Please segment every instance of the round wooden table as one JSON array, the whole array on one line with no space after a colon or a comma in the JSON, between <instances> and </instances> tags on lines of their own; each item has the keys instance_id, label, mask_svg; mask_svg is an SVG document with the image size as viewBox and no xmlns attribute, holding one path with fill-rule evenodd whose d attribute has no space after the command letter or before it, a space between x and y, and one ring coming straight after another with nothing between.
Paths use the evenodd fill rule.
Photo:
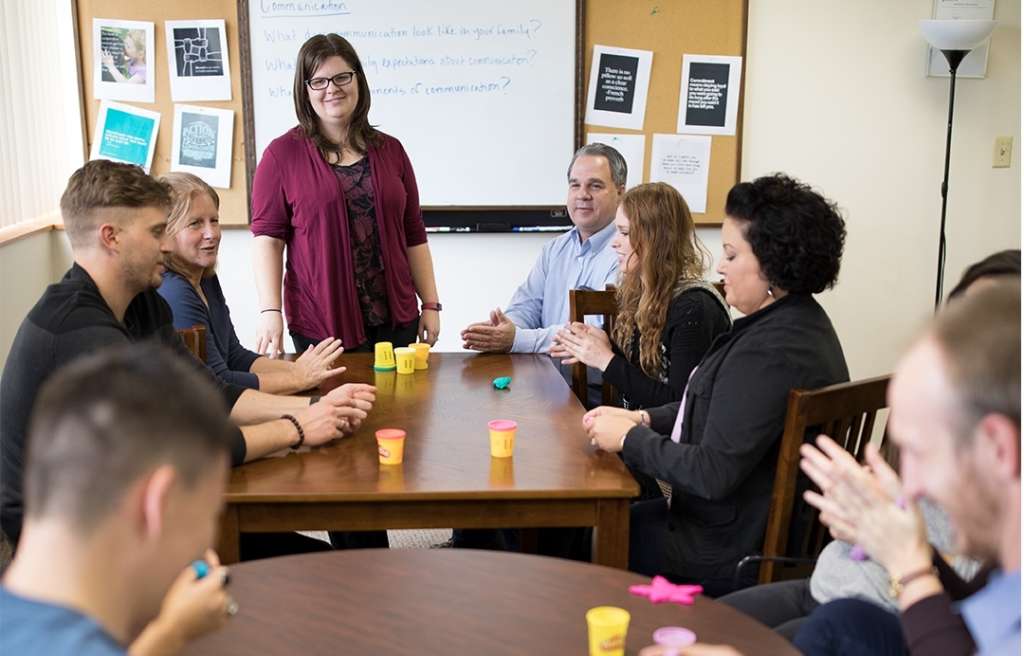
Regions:
<instances>
[{"instance_id":1,"label":"round wooden table","mask_svg":"<svg viewBox=\"0 0 1024 656\"><path fill-rule=\"evenodd\" d=\"M650 643L654 629L670 624L693 629L701 642L729 643L747 655L797 654L785 639L733 609L706 598L698 598L696 605L655 604L627 592L630 585L648 582L640 575L597 565L523 554L451 549L425 550L392 550L380 549L311 554L254 561L232 566L230 590L241 609L223 630L195 641L185 653L227 656L233 654L466 654L587 654L586 609L607 604L627 609L632 615L627 638L627 654L634 654Z\"/></svg>"}]
</instances>

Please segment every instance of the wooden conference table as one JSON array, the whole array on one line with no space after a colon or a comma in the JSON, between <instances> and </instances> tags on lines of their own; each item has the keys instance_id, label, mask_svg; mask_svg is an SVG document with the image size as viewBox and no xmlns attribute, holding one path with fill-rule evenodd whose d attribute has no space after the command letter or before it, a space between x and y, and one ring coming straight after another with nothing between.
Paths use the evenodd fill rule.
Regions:
<instances>
[{"instance_id":1,"label":"wooden conference table","mask_svg":"<svg viewBox=\"0 0 1024 656\"><path fill-rule=\"evenodd\" d=\"M239 533L302 530L368 530L422 528L513 528L567 526L594 526L593 561L621 569L627 567L629 499L638 493L637 484L617 456L591 448L581 429L582 407L548 356L431 353L429 368L407 375L373 372L371 354L344 354L347 371L320 388L324 391L346 382L370 382L378 387L376 406L356 433L325 447L264 459L233 469L228 486L218 548L223 563L235 563L239 557ZM500 459L490 457L487 422L499 418L516 420L519 425L513 458ZM379 466L374 430L387 427L407 430L403 465ZM490 381L503 375L513 378L509 390L495 390Z\"/></svg>"},{"instance_id":2,"label":"wooden conference table","mask_svg":"<svg viewBox=\"0 0 1024 656\"><path fill-rule=\"evenodd\" d=\"M619 570L566 560L512 553L446 549L442 550L359 550L301 555L255 561L232 567L230 590L240 609L224 628L191 644L185 653L229 656L235 654L587 654L586 609L601 605L619 606L631 612L625 652L632 655L651 642L652 631L661 626L682 626L694 631L701 642L731 644L745 654L763 656L797 654L791 645L774 632L726 605L699 596L694 605L655 604L627 592L630 585L649 582L644 577Z\"/></svg>"}]
</instances>

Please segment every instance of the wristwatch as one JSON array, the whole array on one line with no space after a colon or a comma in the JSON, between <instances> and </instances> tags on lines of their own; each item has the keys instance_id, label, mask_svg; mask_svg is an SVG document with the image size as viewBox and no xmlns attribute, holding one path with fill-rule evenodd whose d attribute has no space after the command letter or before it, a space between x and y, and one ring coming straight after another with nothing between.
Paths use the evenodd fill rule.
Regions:
<instances>
[{"instance_id":1,"label":"wristwatch","mask_svg":"<svg viewBox=\"0 0 1024 656\"><path fill-rule=\"evenodd\" d=\"M424 302L420 304L422 310L431 310L439 312L442 310L442 305L438 302Z\"/></svg>"}]
</instances>

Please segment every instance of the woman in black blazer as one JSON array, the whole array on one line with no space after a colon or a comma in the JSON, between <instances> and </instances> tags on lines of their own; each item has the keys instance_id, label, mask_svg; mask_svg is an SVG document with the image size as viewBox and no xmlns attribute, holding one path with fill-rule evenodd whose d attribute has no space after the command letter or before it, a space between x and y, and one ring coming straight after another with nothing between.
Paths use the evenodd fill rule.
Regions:
<instances>
[{"instance_id":1,"label":"woman in black blazer","mask_svg":"<svg viewBox=\"0 0 1024 656\"><path fill-rule=\"evenodd\" d=\"M745 316L735 321L731 331L717 338L689 380L682 401L639 412L602 406L585 415L583 425L592 444L607 451L620 452L630 468L672 484L672 500L658 499L634 504L631 520L630 565L634 571L702 584L712 596L731 590L734 565L745 555L758 551L763 539L777 457L790 388L818 388L850 379L842 349L827 314L812 296L836 283L845 237L845 224L835 205L803 184L780 173L734 186L728 195L722 232L723 256L717 269L724 279L727 302Z\"/></svg>"}]
</instances>

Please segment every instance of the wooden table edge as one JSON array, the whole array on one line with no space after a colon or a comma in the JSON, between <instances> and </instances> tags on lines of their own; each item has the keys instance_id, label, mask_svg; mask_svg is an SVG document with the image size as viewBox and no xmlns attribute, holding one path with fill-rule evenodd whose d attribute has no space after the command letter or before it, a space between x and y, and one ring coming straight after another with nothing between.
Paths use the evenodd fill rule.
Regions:
<instances>
[{"instance_id":1,"label":"wooden table edge","mask_svg":"<svg viewBox=\"0 0 1024 656\"><path fill-rule=\"evenodd\" d=\"M240 561L240 533L306 530L371 530L439 528L492 528L593 527L592 562L622 569L628 566L629 518L630 499L626 497L605 498L528 499L443 499L428 501L401 500L383 504L378 501L317 503L262 503L228 504L221 516L217 550L223 563L230 564Z\"/></svg>"}]
</instances>

